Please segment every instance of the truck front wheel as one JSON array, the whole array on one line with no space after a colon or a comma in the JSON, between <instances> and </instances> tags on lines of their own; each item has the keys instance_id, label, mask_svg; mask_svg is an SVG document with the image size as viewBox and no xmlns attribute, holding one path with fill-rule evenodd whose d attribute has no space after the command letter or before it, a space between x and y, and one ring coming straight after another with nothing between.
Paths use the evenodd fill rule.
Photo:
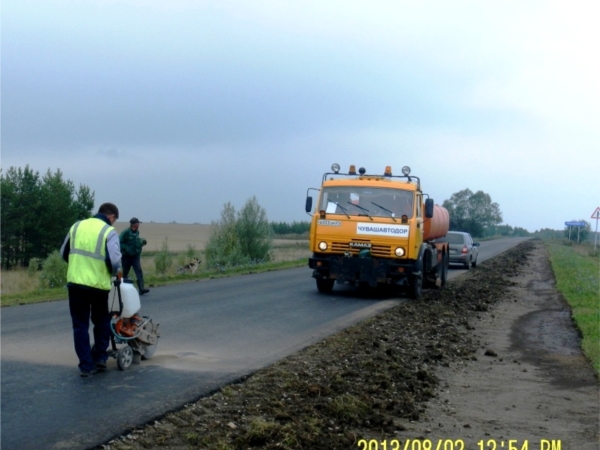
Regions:
<instances>
[{"instance_id":1,"label":"truck front wheel","mask_svg":"<svg viewBox=\"0 0 600 450\"><path fill-rule=\"evenodd\" d=\"M331 279L316 279L317 288L319 292L326 293L328 293L332 291L334 284L335 280Z\"/></svg>"},{"instance_id":2,"label":"truck front wheel","mask_svg":"<svg viewBox=\"0 0 600 450\"><path fill-rule=\"evenodd\" d=\"M419 299L420 297L421 299L423 286L422 285L423 281L421 276L416 276L411 279L409 286L409 296L414 299Z\"/></svg>"}]
</instances>

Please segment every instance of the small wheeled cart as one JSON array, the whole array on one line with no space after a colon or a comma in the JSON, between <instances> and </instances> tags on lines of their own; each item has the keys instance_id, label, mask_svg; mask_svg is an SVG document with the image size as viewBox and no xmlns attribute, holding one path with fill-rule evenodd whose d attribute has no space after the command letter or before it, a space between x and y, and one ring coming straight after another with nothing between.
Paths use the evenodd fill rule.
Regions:
<instances>
[{"instance_id":1,"label":"small wheeled cart","mask_svg":"<svg viewBox=\"0 0 600 450\"><path fill-rule=\"evenodd\" d=\"M126 370L132 363L139 364L140 360L150 359L156 351L159 335L159 324L153 322L151 317L138 315L141 306L139 295L133 284L133 280L114 278L109 296L109 310L112 315L110 325L112 333L111 338L111 348L108 353L117 360L117 365L120 370Z\"/></svg>"}]
</instances>

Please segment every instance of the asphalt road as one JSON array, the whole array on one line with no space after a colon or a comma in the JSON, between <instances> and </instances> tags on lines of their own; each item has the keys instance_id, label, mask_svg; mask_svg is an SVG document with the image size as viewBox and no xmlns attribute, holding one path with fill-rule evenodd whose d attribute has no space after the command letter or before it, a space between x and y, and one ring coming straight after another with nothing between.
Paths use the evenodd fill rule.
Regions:
<instances>
[{"instance_id":1,"label":"asphalt road","mask_svg":"<svg viewBox=\"0 0 600 450\"><path fill-rule=\"evenodd\" d=\"M67 300L1 309L1 449L88 449L201 397L227 384L274 362L350 325L406 300L379 293L360 292L350 287L336 285L331 295L318 294L309 268L295 269L188 283L152 289L150 294L142 297L142 314L150 316L160 324L161 334L157 351L152 359L123 371L118 370L114 359L109 360L109 371L87 379L79 378L74 347ZM524 239L503 239L481 243L478 263L494 256L519 243ZM464 269L450 268L449 279L462 274Z\"/></svg>"}]
</instances>

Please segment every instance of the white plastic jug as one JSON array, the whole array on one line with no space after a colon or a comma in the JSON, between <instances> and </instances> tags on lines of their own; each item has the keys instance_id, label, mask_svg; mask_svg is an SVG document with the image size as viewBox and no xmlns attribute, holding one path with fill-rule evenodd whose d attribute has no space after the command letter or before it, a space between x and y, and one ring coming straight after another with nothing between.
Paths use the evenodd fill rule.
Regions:
<instances>
[{"instance_id":1,"label":"white plastic jug","mask_svg":"<svg viewBox=\"0 0 600 450\"><path fill-rule=\"evenodd\" d=\"M120 285L121 297L123 305L123 310L120 317L125 318L129 318L138 312L141 306L139 295L133 284L132 280L127 279L123 279ZM109 312L119 312L119 299L117 290L113 283L113 285L109 294Z\"/></svg>"}]
</instances>

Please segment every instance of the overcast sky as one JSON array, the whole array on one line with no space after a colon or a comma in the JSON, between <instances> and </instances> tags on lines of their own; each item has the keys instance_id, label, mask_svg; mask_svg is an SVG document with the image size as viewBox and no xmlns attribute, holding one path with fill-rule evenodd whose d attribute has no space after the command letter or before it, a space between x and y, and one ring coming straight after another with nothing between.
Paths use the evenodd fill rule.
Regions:
<instances>
[{"instance_id":1,"label":"overcast sky","mask_svg":"<svg viewBox=\"0 0 600 450\"><path fill-rule=\"evenodd\" d=\"M319 186L323 173L336 161L345 170L351 163L378 174L389 164L397 174L405 164L421 179L422 187L438 204L465 188L487 192L500 206L506 224L528 229L563 228L565 220L588 219L600 202L600 8L596 2L506 1L499 2L465 1L428 2L327 0L277 1L214 0L2 0L1 168L29 166L42 173L59 169L78 186L85 183L95 192L96 206L108 200L117 204L125 221L134 215L147 222L209 223L219 218L224 204L229 201L238 209L254 194L272 221L310 220L303 210L307 188Z\"/></svg>"}]
</instances>

